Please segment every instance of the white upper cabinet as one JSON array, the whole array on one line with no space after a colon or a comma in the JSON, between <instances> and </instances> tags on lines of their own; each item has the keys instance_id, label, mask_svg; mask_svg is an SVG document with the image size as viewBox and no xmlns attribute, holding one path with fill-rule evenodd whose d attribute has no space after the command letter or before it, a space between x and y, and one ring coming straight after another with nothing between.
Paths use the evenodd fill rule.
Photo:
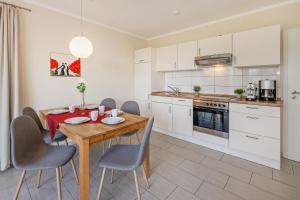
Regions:
<instances>
[{"instance_id":1,"label":"white upper cabinet","mask_svg":"<svg viewBox=\"0 0 300 200\"><path fill-rule=\"evenodd\" d=\"M232 34L225 34L227 35L222 35L214 37L207 38L199 40L198 41L198 55L200 56L204 56L218 54L232 53Z\"/></svg>"},{"instance_id":2,"label":"white upper cabinet","mask_svg":"<svg viewBox=\"0 0 300 200\"><path fill-rule=\"evenodd\" d=\"M280 65L280 25L271 26L237 33L233 34L233 66L242 67L255 66Z\"/></svg>"},{"instance_id":3,"label":"white upper cabinet","mask_svg":"<svg viewBox=\"0 0 300 200\"><path fill-rule=\"evenodd\" d=\"M194 63L194 59L197 55L197 41L193 41L189 42L183 43L178 44L178 57L177 70L192 70L196 69L196 67Z\"/></svg>"},{"instance_id":4,"label":"white upper cabinet","mask_svg":"<svg viewBox=\"0 0 300 200\"><path fill-rule=\"evenodd\" d=\"M161 47L156 49L156 67L157 71L172 71L176 70L177 66L177 45L173 45L171 46Z\"/></svg>"},{"instance_id":5,"label":"white upper cabinet","mask_svg":"<svg viewBox=\"0 0 300 200\"><path fill-rule=\"evenodd\" d=\"M134 52L135 62L136 63L151 62L152 48L144 48L142 49L137 50Z\"/></svg>"}]
</instances>

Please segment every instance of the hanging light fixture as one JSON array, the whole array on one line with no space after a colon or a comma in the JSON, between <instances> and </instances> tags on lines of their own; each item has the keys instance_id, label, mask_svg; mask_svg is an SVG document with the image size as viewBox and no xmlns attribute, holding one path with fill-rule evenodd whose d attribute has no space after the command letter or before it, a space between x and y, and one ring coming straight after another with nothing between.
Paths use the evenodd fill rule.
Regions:
<instances>
[{"instance_id":1,"label":"hanging light fixture","mask_svg":"<svg viewBox=\"0 0 300 200\"><path fill-rule=\"evenodd\" d=\"M82 11L83 7L82 4L82 0L81 1L81 35L75 37L71 40L69 44L69 48L73 56L80 58L86 58L90 56L93 52L93 46L89 39L83 36L83 30L82 32L83 26L83 16Z\"/></svg>"}]
</instances>

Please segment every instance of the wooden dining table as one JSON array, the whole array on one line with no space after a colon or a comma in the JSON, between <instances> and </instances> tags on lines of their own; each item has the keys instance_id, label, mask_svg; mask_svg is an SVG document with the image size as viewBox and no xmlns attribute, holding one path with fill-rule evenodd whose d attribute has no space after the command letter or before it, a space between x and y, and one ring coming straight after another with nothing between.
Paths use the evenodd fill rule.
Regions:
<instances>
[{"instance_id":1,"label":"wooden dining table","mask_svg":"<svg viewBox=\"0 0 300 200\"><path fill-rule=\"evenodd\" d=\"M91 145L100 143L106 140L120 136L132 131L140 129L144 129L147 123L148 118L127 113L123 113L122 116L125 120L124 122L116 125L108 125L101 123L85 123L77 125L73 125L62 123L59 124L59 130L65 135L79 146L79 188L80 200L89 200L89 190L90 150ZM150 153L149 149L148 149L143 165L147 177L151 176L150 175ZM54 109L48 109L46 110L40 110L40 116L41 120L45 125L47 117L49 111Z\"/></svg>"}]
</instances>

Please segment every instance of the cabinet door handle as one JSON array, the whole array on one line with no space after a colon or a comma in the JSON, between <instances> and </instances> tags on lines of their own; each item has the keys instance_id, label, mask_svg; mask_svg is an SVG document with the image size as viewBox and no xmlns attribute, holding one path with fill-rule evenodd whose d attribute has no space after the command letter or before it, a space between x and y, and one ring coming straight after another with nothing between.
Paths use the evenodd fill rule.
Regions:
<instances>
[{"instance_id":1,"label":"cabinet door handle","mask_svg":"<svg viewBox=\"0 0 300 200\"><path fill-rule=\"evenodd\" d=\"M180 99L182 100L178 100L178 101L185 102L187 100Z\"/></svg>"},{"instance_id":2,"label":"cabinet door handle","mask_svg":"<svg viewBox=\"0 0 300 200\"><path fill-rule=\"evenodd\" d=\"M260 109L258 107L254 107L246 106L247 109Z\"/></svg>"},{"instance_id":3,"label":"cabinet door handle","mask_svg":"<svg viewBox=\"0 0 300 200\"><path fill-rule=\"evenodd\" d=\"M171 113L171 106L169 106L169 113Z\"/></svg>"},{"instance_id":4,"label":"cabinet door handle","mask_svg":"<svg viewBox=\"0 0 300 200\"><path fill-rule=\"evenodd\" d=\"M174 64L174 68L176 68L177 64L175 60Z\"/></svg>"},{"instance_id":5,"label":"cabinet door handle","mask_svg":"<svg viewBox=\"0 0 300 200\"><path fill-rule=\"evenodd\" d=\"M150 103L148 103L148 110L150 110Z\"/></svg>"},{"instance_id":6,"label":"cabinet door handle","mask_svg":"<svg viewBox=\"0 0 300 200\"><path fill-rule=\"evenodd\" d=\"M199 48L198 51L198 55L201 56L201 48Z\"/></svg>"},{"instance_id":7,"label":"cabinet door handle","mask_svg":"<svg viewBox=\"0 0 300 200\"><path fill-rule=\"evenodd\" d=\"M141 59L140 62L143 62L145 60Z\"/></svg>"},{"instance_id":8,"label":"cabinet door handle","mask_svg":"<svg viewBox=\"0 0 300 200\"><path fill-rule=\"evenodd\" d=\"M247 138L257 140L260 138L256 137L246 135Z\"/></svg>"},{"instance_id":9,"label":"cabinet door handle","mask_svg":"<svg viewBox=\"0 0 300 200\"><path fill-rule=\"evenodd\" d=\"M235 65L236 63L236 56L233 56L233 61Z\"/></svg>"},{"instance_id":10,"label":"cabinet door handle","mask_svg":"<svg viewBox=\"0 0 300 200\"><path fill-rule=\"evenodd\" d=\"M189 115L191 118L191 107L189 110Z\"/></svg>"},{"instance_id":11,"label":"cabinet door handle","mask_svg":"<svg viewBox=\"0 0 300 200\"><path fill-rule=\"evenodd\" d=\"M260 118L256 117L246 116L246 118L251 119L258 120Z\"/></svg>"}]
</instances>

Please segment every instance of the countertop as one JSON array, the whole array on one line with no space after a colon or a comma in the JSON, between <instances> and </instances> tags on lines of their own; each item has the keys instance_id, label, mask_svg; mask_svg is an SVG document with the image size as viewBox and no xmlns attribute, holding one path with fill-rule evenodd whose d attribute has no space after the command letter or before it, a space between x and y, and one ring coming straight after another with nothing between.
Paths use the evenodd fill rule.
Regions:
<instances>
[{"instance_id":1,"label":"countertop","mask_svg":"<svg viewBox=\"0 0 300 200\"><path fill-rule=\"evenodd\" d=\"M173 97L174 98L196 99L201 99L211 97L213 97L213 100L218 100L219 97L221 100L225 98L227 99L229 103L234 103L247 104L256 105L267 106L276 107L280 107L282 106L282 102L280 99L276 101L266 101L260 100L250 101L243 97L244 98L238 98L234 95L219 94L215 94L201 93L199 95L195 95L195 93L182 92L178 97L170 92L164 91L160 91L158 92L153 92L152 91L151 96Z\"/></svg>"}]
</instances>

